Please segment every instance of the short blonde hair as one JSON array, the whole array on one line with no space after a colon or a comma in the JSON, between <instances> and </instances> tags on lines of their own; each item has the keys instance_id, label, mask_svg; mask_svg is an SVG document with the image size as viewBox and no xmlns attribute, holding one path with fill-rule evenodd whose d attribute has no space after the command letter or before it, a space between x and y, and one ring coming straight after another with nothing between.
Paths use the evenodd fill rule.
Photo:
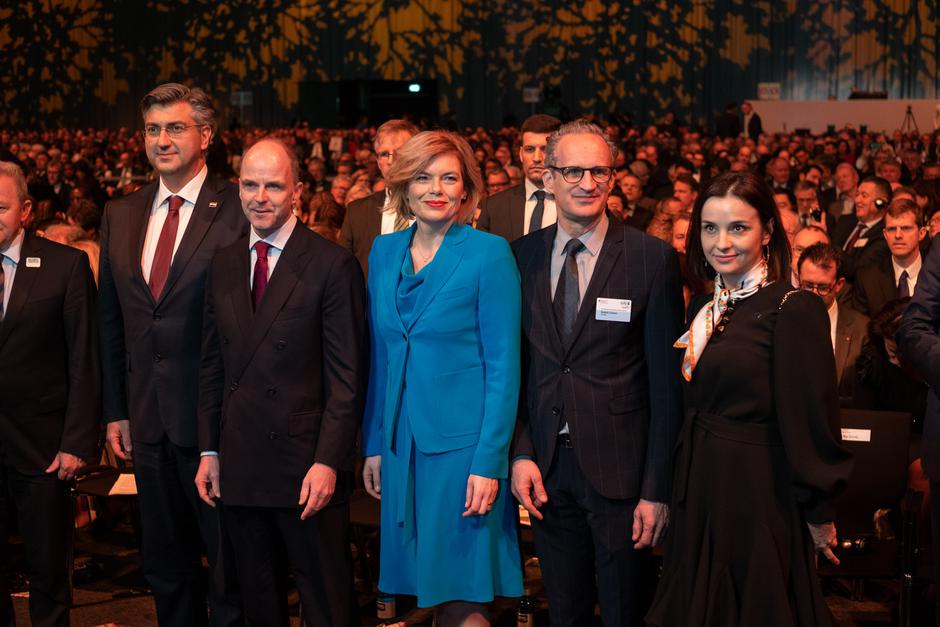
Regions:
<instances>
[{"instance_id":1,"label":"short blonde hair","mask_svg":"<svg viewBox=\"0 0 940 627\"><path fill-rule=\"evenodd\" d=\"M403 219L410 220L414 215L408 204L408 188L419 172L426 171L433 159L445 154L455 154L460 162L465 197L458 210L456 220L462 224L469 223L482 197L483 183L476 160L468 143L461 137L453 133L444 131L425 131L414 136L399 149L386 177L389 199L387 209L394 212Z\"/></svg>"}]
</instances>

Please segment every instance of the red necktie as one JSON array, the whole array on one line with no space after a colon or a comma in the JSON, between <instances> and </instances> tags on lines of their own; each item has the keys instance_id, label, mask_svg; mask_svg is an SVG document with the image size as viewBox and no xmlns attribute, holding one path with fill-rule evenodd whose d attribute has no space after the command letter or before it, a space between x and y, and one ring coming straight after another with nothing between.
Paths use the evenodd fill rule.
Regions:
<instances>
[{"instance_id":1,"label":"red necktie","mask_svg":"<svg viewBox=\"0 0 940 627\"><path fill-rule=\"evenodd\" d=\"M846 242L843 250L848 253L851 254L856 242L860 239L863 232L866 228L864 223L859 222L847 241Z\"/></svg>"},{"instance_id":2,"label":"red necktie","mask_svg":"<svg viewBox=\"0 0 940 627\"><path fill-rule=\"evenodd\" d=\"M158 239L157 245L153 259L149 281L149 286L154 299L157 300L161 294L166 282L173 256L175 242L179 224L179 211L184 201L182 197L175 195L168 197L168 213Z\"/></svg>"},{"instance_id":3,"label":"red necktie","mask_svg":"<svg viewBox=\"0 0 940 627\"><path fill-rule=\"evenodd\" d=\"M268 253L270 245L262 241L257 241L254 246L256 251L257 257L253 272L252 291L252 298L254 309L257 310L265 291L268 280Z\"/></svg>"}]
</instances>

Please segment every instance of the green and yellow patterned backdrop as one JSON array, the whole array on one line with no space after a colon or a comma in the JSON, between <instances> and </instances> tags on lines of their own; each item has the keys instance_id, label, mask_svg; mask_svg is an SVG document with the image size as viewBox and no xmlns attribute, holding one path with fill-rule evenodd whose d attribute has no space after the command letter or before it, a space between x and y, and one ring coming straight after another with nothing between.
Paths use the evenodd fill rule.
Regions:
<instances>
[{"instance_id":1,"label":"green and yellow patterned backdrop","mask_svg":"<svg viewBox=\"0 0 940 627\"><path fill-rule=\"evenodd\" d=\"M709 0L678 2L663 0L600 1L434 0L245 0L17 0L0 9L0 46L3 52L1 124L18 126L97 125L137 125L136 102L154 83L172 80L203 86L227 109L231 91L252 92L251 123L267 125L284 124L305 115L300 108L300 82L363 79L437 79L440 113L463 124L498 126L506 115L524 116L530 109L522 100L522 88L533 85L559 98L552 104L573 113L629 112L639 121L651 120L670 108L690 122L708 121L727 101L756 96L757 82L780 82L784 99L846 98L852 88L886 91L891 98L937 98L938 0Z\"/></svg>"}]
</instances>

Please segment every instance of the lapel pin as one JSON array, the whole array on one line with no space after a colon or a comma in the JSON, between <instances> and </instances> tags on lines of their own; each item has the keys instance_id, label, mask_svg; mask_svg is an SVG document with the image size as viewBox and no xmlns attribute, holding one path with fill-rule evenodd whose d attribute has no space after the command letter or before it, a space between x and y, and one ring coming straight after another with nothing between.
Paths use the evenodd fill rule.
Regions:
<instances>
[{"instance_id":1,"label":"lapel pin","mask_svg":"<svg viewBox=\"0 0 940 627\"><path fill-rule=\"evenodd\" d=\"M208 203L208 207L210 208L214 208L218 207L219 203L217 202L219 201L213 200Z\"/></svg>"},{"instance_id":2,"label":"lapel pin","mask_svg":"<svg viewBox=\"0 0 940 627\"><path fill-rule=\"evenodd\" d=\"M39 268L41 265L41 258L37 257L26 257L26 268Z\"/></svg>"}]
</instances>

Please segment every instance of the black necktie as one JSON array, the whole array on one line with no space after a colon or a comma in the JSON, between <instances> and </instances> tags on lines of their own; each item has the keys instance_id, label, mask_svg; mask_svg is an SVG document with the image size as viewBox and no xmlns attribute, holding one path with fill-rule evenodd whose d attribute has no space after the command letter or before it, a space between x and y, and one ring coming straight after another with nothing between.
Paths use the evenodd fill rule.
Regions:
<instances>
[{"instance_id":1,"label":"black necktie","mask_svg":"<svg viewBox=\"0 0 940 627\"><path fill-rule=\"evenodd\" d=\"M546 192L543 190L537 190L533 193L536 198L536 203L532 214L529 223L527 234L540 230L542 227L542 223L544 211L544 200Z\"/></svg>"},{"instance_id":2,"label":"black necktie","mask_svg":"<svg viewBox=\"0 0 940 627\"><path fill-rule=\"evenodd\" d=\"M908 280L909 276L907 271L903 270L899 278L897 289L897 294L898 298L907 298L911 296L909 286Z\"/></svg>"},{"instance_id":3,"label":"black necktie","mask_svg":"<svg viewBox=\"0 0 940 627\"><path fill-rule=\"evenodd\" d=\"M579 273L576 256L585 248L583 243L579 239L575 238L568 241L564 248L565 256L562 269L557 282L553 304L553 308L559 333L564 344L568 342L578 313L580 301L579 278Z\"/></svg>"}]
</instances>

